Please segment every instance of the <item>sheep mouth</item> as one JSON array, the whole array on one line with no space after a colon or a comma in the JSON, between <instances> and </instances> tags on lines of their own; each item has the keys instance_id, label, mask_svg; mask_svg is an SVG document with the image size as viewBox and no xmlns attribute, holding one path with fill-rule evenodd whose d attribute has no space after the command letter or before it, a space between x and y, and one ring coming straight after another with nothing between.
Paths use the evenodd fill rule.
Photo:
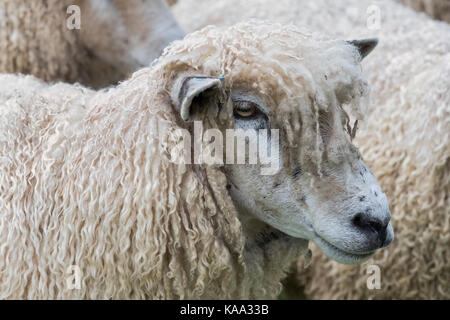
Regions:
<instances>
[{"instance_id":1,"label":"sheep mouth","mask_svg":"<svg viewBox=\"0 0 450 320\"><path fill-rule=\"evenodd\" d=\"M375 250L367 252L355 253L357 252L350 252L338 247L335 245L329 242L315 232L316 237L312 241L320 248L323 253L332 259L340 263L347 264L358 264L363 262L369 259L375 252Z\"/></svg>"}]
</instances>

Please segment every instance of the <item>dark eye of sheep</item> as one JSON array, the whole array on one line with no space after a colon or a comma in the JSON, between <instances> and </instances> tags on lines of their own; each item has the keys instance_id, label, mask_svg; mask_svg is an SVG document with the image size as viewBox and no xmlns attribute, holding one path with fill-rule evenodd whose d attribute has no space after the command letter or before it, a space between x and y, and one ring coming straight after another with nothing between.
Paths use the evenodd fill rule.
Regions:
<instances>
[{"instance_id":1,"label":"dark eye of sheep","mask_svg":"<svg viewBox=\"0 0 450 320\"><path fill-rule=\"evenodd\" d=\"M256 130L261 129L269 129L269 123L268 116L262 111L260 106L256 103L251 101L238 99L233 99L233 115L235 120L236 128L245 129L243 130L252 129Z\"/></svg>"},{"instance_id":2,"label":"dark eye of sheep","mask_svg":"<svg viewBox=\"0 0 450 320\"><path fill-rule=\"evenodd\" d=\"M248 101L240 100L235 100L237 101L233 101L233 108L234 106L233 113L235 118L242 119L250 119L256 117L260 115L264 115L260 110L256 103Z\"/></svg>"}]
</instances>

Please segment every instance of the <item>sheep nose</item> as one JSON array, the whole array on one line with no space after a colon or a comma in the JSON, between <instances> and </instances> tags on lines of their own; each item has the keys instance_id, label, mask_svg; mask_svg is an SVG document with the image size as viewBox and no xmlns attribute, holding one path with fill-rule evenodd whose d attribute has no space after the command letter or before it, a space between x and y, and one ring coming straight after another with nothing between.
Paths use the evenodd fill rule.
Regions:
<instances>
[{"instance_id":1,"label":"sheep nose","mask_svg":"<svg viewBox=\"0 0 450 320\"><path fill-rule=\"evenodd\" d=\"M361 231L368 235L372 241L374 247L382 247L387 245L386 241L387 235L387 230L390 218L389 217L383 220L372 216L367 211L364 213L360 212L355 215L352 220L353 224Z\"/></svg>"}]
</instances>

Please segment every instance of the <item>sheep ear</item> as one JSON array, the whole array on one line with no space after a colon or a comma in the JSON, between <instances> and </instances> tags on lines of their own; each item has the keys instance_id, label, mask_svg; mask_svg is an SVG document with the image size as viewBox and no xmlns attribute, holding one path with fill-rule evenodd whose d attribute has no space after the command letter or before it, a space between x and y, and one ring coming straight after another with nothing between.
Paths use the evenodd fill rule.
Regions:
<instances>
[{"instance_id":1,"label":"sheep ear","mask_svg":"<svg viewBox=\"0 0 450 320\"><path fill-rule=\"evenodd\" d=\"M218 100L217 90L222 88L221 78L207 77L186 77L173 87L172 98L177 106L178 106L181 118L185 121L193 121L206 106L209 112L218 112Z\"/></svg>"},{"instance_id":2,"label":"sheep ear","mask_svg":"<svg viewBox=\"0 0 450 320\"><path fill-rule=\"evenodd\" d=\"M367 38L369 39L365 39L349 41L347 42L354 46L355 46L360 54L361 58L361 60L365 58L376 46L378 43L378 39L376 38Z\"/></svg>"}]
</instances>

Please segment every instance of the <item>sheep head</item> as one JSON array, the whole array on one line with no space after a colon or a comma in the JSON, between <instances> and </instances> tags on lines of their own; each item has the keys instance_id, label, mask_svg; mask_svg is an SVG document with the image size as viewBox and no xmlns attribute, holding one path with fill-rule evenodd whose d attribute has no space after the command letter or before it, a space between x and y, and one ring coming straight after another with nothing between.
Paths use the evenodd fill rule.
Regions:
<instances>
[{"instance_id":1,"label":"sheep head","mask_svg":"<svg viewBox=\"0 0 450 320\"><path fill-rule=\"evenodd\" d=\"M295 28L253 21L234 26L224 31L210 27L195 33L169 47L159 63L170 67L171 89L171 100L187 129L194 134L196 122L205 130L215 130L213 135L206 131L202 141L204 153L215 153L214 162L206 164L219 167L226 175L228 192L237 210L246 238L256 246L264 246L268 242L292 237L314 241L328 256L342 263L360 263L369 258L376 250L389 244L393 238L388 201L372 172L367 168L352 141L357 123L351 129L350 120L362 118L368 94L367 84L361 73L360 62L377 43L373 39L349 42L330 40L322 36L308 34ZM237 150L235 155L235 137L238 141L241 136L241 147L236 143Z\"/></svg>"}]
</instances>

